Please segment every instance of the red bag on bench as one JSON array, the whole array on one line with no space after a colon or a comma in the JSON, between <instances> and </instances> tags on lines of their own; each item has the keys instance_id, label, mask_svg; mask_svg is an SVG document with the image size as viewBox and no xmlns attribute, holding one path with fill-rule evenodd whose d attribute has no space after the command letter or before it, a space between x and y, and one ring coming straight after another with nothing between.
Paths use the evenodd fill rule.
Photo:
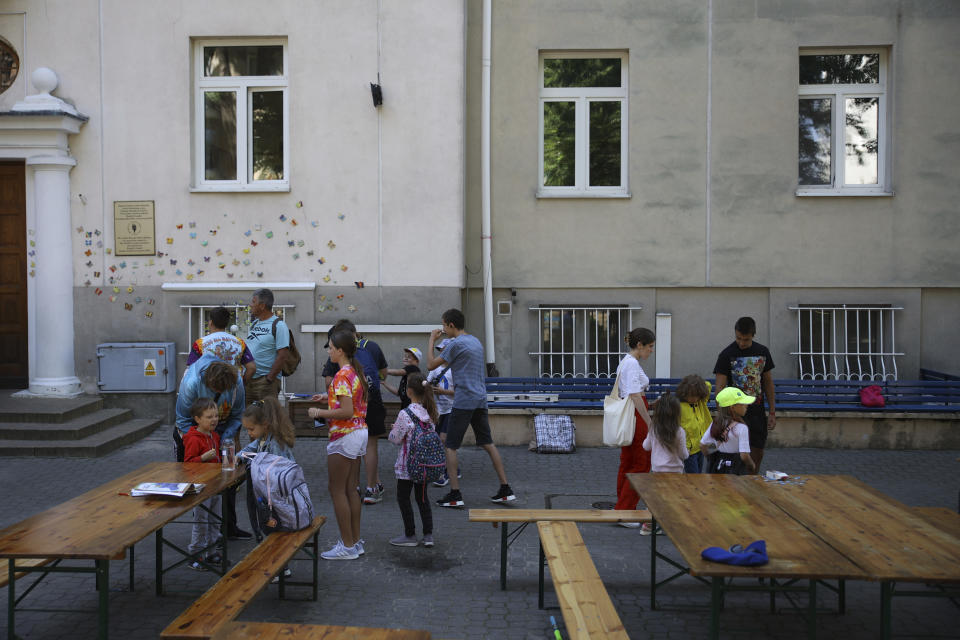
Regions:
<instances>
[{"instance_id":1,"label":"red bag on bench","mask_svg":"<svg viewBox=\"0 0 960 640\"><path fill-rule=\"evenodd\" d=\"M866 407L875 407L880 408L885 406L885 399L882 393L882 388L878 385L871 385L861 389L859 393L861 404Z\"/></svg>"}]
</instances>

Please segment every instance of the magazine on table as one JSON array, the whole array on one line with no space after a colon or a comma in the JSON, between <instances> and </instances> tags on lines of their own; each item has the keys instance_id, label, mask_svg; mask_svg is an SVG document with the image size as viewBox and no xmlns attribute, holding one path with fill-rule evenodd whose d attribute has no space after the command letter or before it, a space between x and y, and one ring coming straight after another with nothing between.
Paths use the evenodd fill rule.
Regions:
<instances>
[{"instance_id":1,"label":"magazine on table","mask_svg":"<svg viewBox=\"0 0 960 640\"><path fill-rule=\"evenodd\" d=\"M130 490L130 496L167 496L182 497L187 494L198 493L206 486L201 483L177 482L147 482L139 484Z\"/></svg>"}]
</instances>

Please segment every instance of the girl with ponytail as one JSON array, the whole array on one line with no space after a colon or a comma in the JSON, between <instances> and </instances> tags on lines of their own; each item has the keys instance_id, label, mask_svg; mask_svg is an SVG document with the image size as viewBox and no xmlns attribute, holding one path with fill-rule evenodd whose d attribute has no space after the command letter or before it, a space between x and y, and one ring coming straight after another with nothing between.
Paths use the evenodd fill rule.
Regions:
<instances>
[{"instance_id":1,"label":"girl with ponytail","mask_svg":"<svg viewBox=\"0 0 960 640\"><path fill-rule=\"evenodd\" d=\"M338 330L330 337L327 348L330 359L341 367L327 388L327 393L314 395L312 401L327 401L329 409L309 408L308 415L312 418L324 418L329 425L328 464L328 485L341 538L331 549L321 554L322 558L330 560L354 560L364 553L360 532L361 499L355 488L360 466L360 459L366 451L368 432L365 420L368 388L362 367L356 359L356 342L352 332Z\"/></svg>"}]
</instances>

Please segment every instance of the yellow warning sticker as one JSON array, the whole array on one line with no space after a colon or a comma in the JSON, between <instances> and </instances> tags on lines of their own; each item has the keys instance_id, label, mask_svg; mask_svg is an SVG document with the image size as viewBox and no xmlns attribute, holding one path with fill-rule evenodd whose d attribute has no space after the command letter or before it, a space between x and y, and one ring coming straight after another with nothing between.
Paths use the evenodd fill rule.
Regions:
<instances>
[{"instance_id":1,"label":"yellow warning sticker","mask_svg":"<svg viewBox=\"0 0 960 640\"><path fill-rule=\"evenodd\" d=\"M144 361L144 376L157 376L156 364L156 360L149 359Z\"/></svg>"}]
</instances>

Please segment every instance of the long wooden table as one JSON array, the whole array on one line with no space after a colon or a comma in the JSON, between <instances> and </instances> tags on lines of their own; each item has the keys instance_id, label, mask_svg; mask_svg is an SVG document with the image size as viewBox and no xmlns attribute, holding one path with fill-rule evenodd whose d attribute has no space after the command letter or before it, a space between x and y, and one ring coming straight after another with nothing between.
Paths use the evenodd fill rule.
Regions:
<instances>
[{"instance_id":1,"label":"long wooden table","mask_svg":"<svg viewBox=\"0 0 960 640\"><path fill-rule=\"evenodd\" d=\"M219 464L197 463L155 462L0 531L0 558L8 558L9 575L26 572L51 573L95 573L98 593L99 638L107 638L108 623L109 560L123 559L130 548L130 588L133 589L134 565L133 545L153 533L156 537L156 582L158 595L163 593L163 549L168 546L183 554L183 550L163 537L163 527L199 504L242 481L244 473L241 469L223 473ZM205 484L204 491L179 498L161 497L132 497L128 495L131 488L142 482L188 482ZM11 580L8 589L8 636L14 639L15 613L17 602L15 581ZM51 566L26 566L16 564L17 559L49 558L55 560ZM94 560L93 568L77 566L58 566L62 559ZM226 536L224 536L223 569L228 565Z\"/></svg>"},{"instance_id":2,"label":"long wooden table","mask_svg":"<svg viewBox=\"0 0 960 640\"><path fill-rule=\"evenodd\" d=\"M821 580L837 579L841 613L844 609L844 580L852 579L881 582L881 637L891 637L891 600L894 595L941 595L945 592L895 592L897 582L960 584L960 539L952 533L952 527L937 527L905 505L849 476L804 476L804 484L768 482L757 476L662 474L630 474L629 479L686 563L686 568L656 552L656 536L651 536L651 606L655 608L656 558L667 559L683 573L711 579L712 591L711 638L719 637L719 612L725 590L737 590L724 579L740 577L769 578L768 587L746 587L742 590L770 590L772 607L774 593L791 589L778 579L809 580L808 636L816 636L816 586ZM742 567L702 560L700 552L708 546L727 548L735 544L745 545L760 538L766 541L770 562L764 566Z\"/></svg>"}]
</instances>

